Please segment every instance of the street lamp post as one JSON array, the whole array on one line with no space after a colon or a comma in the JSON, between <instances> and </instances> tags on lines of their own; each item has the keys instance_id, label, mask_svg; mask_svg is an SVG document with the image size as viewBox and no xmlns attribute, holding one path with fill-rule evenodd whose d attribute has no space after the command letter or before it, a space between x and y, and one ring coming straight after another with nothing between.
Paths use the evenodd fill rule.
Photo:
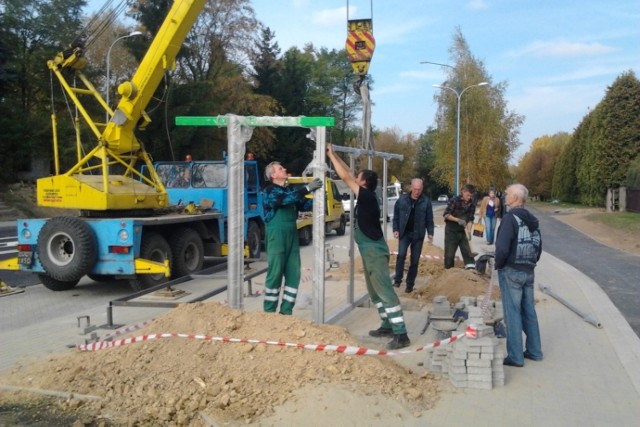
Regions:
<instances>
[{"instance_id":1,"label":"street lamp post","mask_svg":"<svg viewBox=\"0 0 640 427\"><path fill-rule=\"evenodd\" d=\"M110 93L110 59L111 51L114 46L118 41L131 37L136 36L144 34L139 31L134 31L128 34L117 38L113 41L108 50L106 64L106 94L105 98L107 106L109 107ZM109 122L109 113L107 109L106 116L106 121Z\"/></svg>"},{"instance_id":2,"label":"street lamp post","mask_svg":"<svg viewBox=\"0 0 640 427\"><path fill-rule=\"evenodd\" d=\"M447 86L439 85L433 85L433 87L444 89L452 91L456 95L457 99L457 107L456 130L456 145L455 149L456 153L455 165L456 169L455 174L455 187L456 195L460 195L459 173L459 169L460 143L460 110L461 98L465 91L469 89L474 87L478 87L488 85L488 82L482 82L477 84L472 85L465 88L459 92L457 90Z\"/></svg>"}]
</instances>

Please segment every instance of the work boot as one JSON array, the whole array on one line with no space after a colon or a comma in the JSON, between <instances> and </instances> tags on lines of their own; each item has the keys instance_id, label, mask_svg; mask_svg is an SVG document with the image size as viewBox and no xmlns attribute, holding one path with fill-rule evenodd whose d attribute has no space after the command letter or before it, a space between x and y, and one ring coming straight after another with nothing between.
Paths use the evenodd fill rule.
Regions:
<instances>
[{"instance_id":1,"label":"work boot","mask_svg":"<svg viewBox=\"0 0 640 427\"><path fill-rule=\"evenodd\" d=\"M387 328L381 327L377 329L369 331L369 335L373 337L389 337L393 336L393 333L391 328Z\"/></svg>"},{"instance_id":2,"label":"work boot","mask_svg":"<svg viewBox=\"0 0 640 427\"><path fill-rule=\"evenodd\" d=\"M400 349L406 347L408 347L411 343L409 338L407 334L405 333L403 334L394 334L393 337L392 341L391 341L386 345L387 349L392 350Z\"/></svg>"}]
</instances>

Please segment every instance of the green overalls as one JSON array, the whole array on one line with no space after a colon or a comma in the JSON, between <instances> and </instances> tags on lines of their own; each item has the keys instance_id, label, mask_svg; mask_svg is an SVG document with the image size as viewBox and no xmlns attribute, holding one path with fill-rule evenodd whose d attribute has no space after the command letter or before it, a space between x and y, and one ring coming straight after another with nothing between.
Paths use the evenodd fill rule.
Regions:
<instances>
[{"instance_id":1,"label":"green overalls","mask_svg":"<svg viewBox=\"0 0 640 427\"><path fill-rule=\"evenodd\" d=\"M291 315L295 304L301 275L301 263L297 229L296 224L298 214L295 204L278 207L274 217L266 224L266 234L265 241L268 263L269 267L265 283L265 294L263 307L265 312L277 312L281 284L284 276L284 290L280 310L281 314Z\"/></svg>"}]
</instances>

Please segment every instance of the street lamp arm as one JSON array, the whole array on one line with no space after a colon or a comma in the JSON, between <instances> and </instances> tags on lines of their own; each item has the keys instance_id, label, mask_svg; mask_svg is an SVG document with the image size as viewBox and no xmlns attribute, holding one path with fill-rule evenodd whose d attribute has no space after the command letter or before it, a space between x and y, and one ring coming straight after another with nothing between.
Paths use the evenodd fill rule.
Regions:
<instances>
[{"instance_id":1,"label":"street lamp arm","mask_svg":"<svg viewBox=\"0 0 640 427\"><path fill-rule=\"evenodd\" d=\"M430 64L442 66L450 68L454 70L455 70L455 67L451 66L451 65L439 63L428 61L420 61L420 64Z\"/></svg>"},{"instance_id":2,"label":"street lamp arm","mask_svg":"<svg viewBox=\"0 0 640 427\"><path fill-rule=\"evenodd\" d=\"M110 58L112 49L118 41L134 36L143 35L143 33L139 31L134 31L130 33L119 37L114 40L109 47L107 54L106 63L106 89L105 100L108 108L109 107L110 89ZM107 122L109 119L109 113L107 107L106 120Z\"/></svg>"}]
</instances>

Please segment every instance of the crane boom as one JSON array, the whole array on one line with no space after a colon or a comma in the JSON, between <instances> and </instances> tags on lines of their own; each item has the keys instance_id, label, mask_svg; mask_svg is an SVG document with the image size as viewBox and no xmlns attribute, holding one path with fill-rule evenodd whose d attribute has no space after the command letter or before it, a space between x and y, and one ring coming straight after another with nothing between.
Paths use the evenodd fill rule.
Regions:
<instances>
[{"instance_id":1,"label":"crane boom","mask_svg":"<svg viewBox=\"0 0 640 427\"><path fill-rule=\"evenodd\" d=\"M130 211L156 209L166 207L168 200L165 188L153 169L150 157L136 138L135 130L145 126L151 121L145 110L162 79L164 72L174 66L176 56L183 42L205 4L207 0L175 0L165 19L132 79L119 85L118 92L121 97L114 113L81 70L87 65L80 46L58 54L53 60L48 61L48 66L60 81L63 87L98 140L98 144L84 156L78 155L79 161L66 172L59 174L58 169L56 119L52 118L54 129L54 152L56 156L56 175L38 179L37 203L42 206L91 211ZM110 119L107 124L94 121L80 100L80 95L91 95L107 110ZM68 82L64 69L72 70L86 88L72 87ZM135 168L140 160L146 164L151 176L146 178ZM110 174L111 167L117 165L125 170L121 175ZM99 159L99 165L95 165L95 159Z\"/></svg>"}]
</instances>

